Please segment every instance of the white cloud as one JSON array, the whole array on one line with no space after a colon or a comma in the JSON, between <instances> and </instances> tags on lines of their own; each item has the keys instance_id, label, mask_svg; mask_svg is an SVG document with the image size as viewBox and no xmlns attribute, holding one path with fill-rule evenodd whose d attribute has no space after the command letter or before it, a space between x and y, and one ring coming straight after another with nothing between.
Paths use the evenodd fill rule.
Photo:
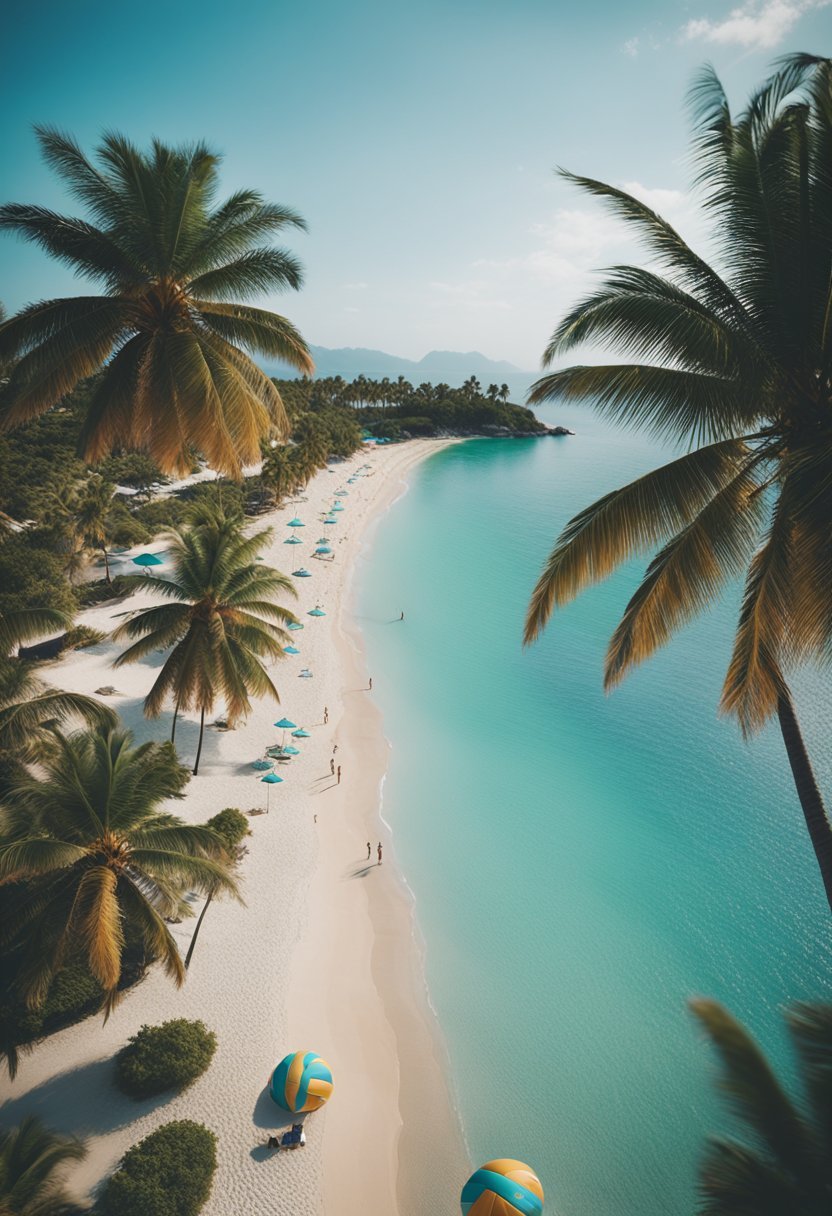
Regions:
<instances>
[{"instance_id":1,"label":"white cloud","mask_svg":"<svg viewBox=\"0 0 832 1216\"><path fill-rule=\"evenodd\" d=\"M803 14L811 10L827 7L832 0L747 0L744 4L734 9L722 20L713 20L708 17L690 20L683 28L682 37L687 41L699 40L722 45L735 45L754 50L768 50L779 44Z\"/></svg>"},{"instance_id":2,"label":"white cloud","mask_svg":"<svg viewBox=\"0 0 832 1216\"><path fill-rule=\"evenodd\" d=\"M639 52L640 40L639 36L635 36L626 40L622 47L622 52L630 57L636 58Z\"/></svg>"}]
</instances>

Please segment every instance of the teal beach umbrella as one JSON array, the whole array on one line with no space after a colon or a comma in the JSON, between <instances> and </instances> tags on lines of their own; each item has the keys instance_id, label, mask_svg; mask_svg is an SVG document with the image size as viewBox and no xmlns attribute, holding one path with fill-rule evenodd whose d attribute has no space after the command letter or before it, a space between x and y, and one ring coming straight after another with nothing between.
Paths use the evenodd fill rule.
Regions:
<instances>
[{"instance_id":1,"label":"teal beach umbrella","mask_svg":"<svg viewBox=\"0 0 832 1216\"><path fill-rule=\"evenodd\" d=\"M310 733L306 731L302 728L298 728L292 732L292 736L296 738L307 738L311 737Z\"/></svg>"},{"instance_id":2,"label":"teal beach umbrella","mask_svg":"<svg viewBox=\"0 0 832 1216\"><path fill-rule=\"evenodd\" d=\"M285 654L296 655L300 654L299 650L293 646L290 645L283 648Z\"/></svg>"},{"instance_id":3,"label":"teal beach umbrella","mask_svg":"<svg viewBox=\"0 0 832 1216\"><path fill-rule=\"evenodd\" d=\"M143 553L132 559L134 563L142 567L155 567L163 564L163 560L154 554L148 553Z\"/></svg>"},{"instance_id":4,"label":"teal beach umbrella","mask_svg":"<svg viewBox=\"0 0 832 1216\"><path fill-rule=\"evenodd\" d=\"M284 779L272 772L268 772L261 780L262 782L267 784L267 814L270 807L270 789L272 785L282 783Z\"/></svg>"},{"instance_id":5,"label":"teal beach umbrella","mask_svg":"<svg viewBox=\"0 0 832 1216\"><path fill-rule=\"evenodd\" d=\"M308 615L315 617L322 617L326 615L326 614L323 610L316 606L314 609L309 611Z\"/></svg>"}]
</instances>

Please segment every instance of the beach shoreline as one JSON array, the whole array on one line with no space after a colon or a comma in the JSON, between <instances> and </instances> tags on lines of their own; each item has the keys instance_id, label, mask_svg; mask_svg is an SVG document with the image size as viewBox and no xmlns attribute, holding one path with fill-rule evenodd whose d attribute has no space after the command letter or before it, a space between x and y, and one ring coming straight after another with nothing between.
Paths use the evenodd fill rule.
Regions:
<instances>
[{"instance_id":1,"label":"beach shoreline","mask_svg":"<svg viewBox=\"0 0 832 1216\"><path fill-rule=\"evenodd\" d=\"M280 1216L388 1216L435 1212L448 1204L448 1188L464 1180L468 1156L448 1086L444 1042L428 999L411 895L395 864L389 831L380 821L380 800L388 753L380 712L367 692L366 660L354 607L356 566L371 530L403 490L415 465L455 440L418 440L361 453L316 475L302 497L258 519L251 529L274 528L275 534L263 552L266 563L285 569L298 551L313 577L297 580L300 656L278 664L281 709L259 700L247 722L231 732L207 731L200 774L171 809L190 821L203 821L226 806L258 807L241 870L246 909L229 902L214 903L206 920L186 983L178 992L156 967L130 992L106 1024L94 1017L49 1037L22 1061L17 1081L2 1084L4 1124L34 1112L53 1128L85 1137L90 1153L70 1177L79 1195L93 1192L130 1145L172 1118L195 1118L218 1132L219 1169L203 1216L224 1216L231 1211ZM112 1056L140 1027L173 1017L199 1017L218 1034L218 1051L208 1073L181 1094L136 1104L112 1086ZM264 1140L282 1121L265 1088L271 1070L287 1050L317 1050L331 1063L335 1082L333 1101L308 1121L308 1147L301 1154L268 1154ZM109 699L139 741L167 738L169 715L148 723L141 707L159 657L112 672L116 648L109 640L44 667L41 674L58 686L88 694L114 682L119 690ZM271 795L271 813L263 815L264 791L250 765L276 739L272 720L285 712L311 734ZM304 517L309 548L320 531L331 537L332 560L306 559L305 549L283 549L286 524L294 511ZM109 633L123 613L150 601L140 593L129 601L101 605L79 614L79 621ZM339 500L345 509L336 528L323 528L334 490L365 461L374 466ZM184 715L176 737L185 764L195 746L197 720ZM384 844L384 865L366 865L366 841ZM184 954L197 918L172 927ZM329 776L332 758L344 767L340 785ZM309 620L313 604L322 606L326 617ZM298 679L301 663L313 671L313 679Z\"/></svg>"}]
</instances>

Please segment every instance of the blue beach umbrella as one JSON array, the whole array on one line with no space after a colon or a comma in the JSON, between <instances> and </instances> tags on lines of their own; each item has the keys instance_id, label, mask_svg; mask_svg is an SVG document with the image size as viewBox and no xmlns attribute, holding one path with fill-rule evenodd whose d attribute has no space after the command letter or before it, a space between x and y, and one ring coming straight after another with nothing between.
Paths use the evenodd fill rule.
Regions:
<instances>
[{"instance_id":1,"label":"blue beach umbrella","mask_svg":"<svg viewBox=\"0 0 832 1216\"><path fill-rule=\"evenodd\" d=\"M282 748L283 755L290 755L292 756L301 754L299 749L291 745L287 745Z\"/></svg>"},{"instance_id":2,"label":"blue beach umbrella","mask_svg":"<svg viewBox=\"0 0 832 1216\"><path fill-rule=\"evenodd\" d=\"M294 535L284 541L283 544L295 545L303 543L299 537Z\"/></svg>"},{"instance_id":3,"label":"blue beach umbrella","mask_svg":"<svg viewBox=\"0 0 832 1216\"><path fill-rule=\"evenodd\" d=\"M296 517L289 521L288 526L292 528L301 527L305 526L302 521L298 520L300 519Z\"/></svg>"},{"instance_id":4,"label":"blue beach umbrella","mask_svg":"<svg viewBox=\"0 0 832 1216\"><path fill-rule=\"evenodd\" d=\"M290 645L283 648L285 654L296 655L300 654L299 650L293 646Z\"/></svg>"},{"instance_id":5,"label":"blue beach umbrella","mask_svg":"<svg viewBox=\"0 0 832 1216\"><path fill-rule=\"evenodd\" d=\"M335 492L335 496L338 497L348 496L349 493L350 492L344 489L340 489Z\"/></svg>"},{"instance_id":6,"label":"blue beach umbrella","mask_svg":"<svg viewBox=\"0 0 832 1216\"><path fill-rule=\"evenodd\" d=\"M308 615L315 617L322 617L326 615L324 611L317 606L314 609L309 611Z\"/></svg>"},{"instance_id":7,"label":"blue beach umbrella","mask_svg":"<svg viewBox=\"0 0 832 1216\"><path fill-rule=\"evenodd\" d=\"M337 523L336 518L328 517L323 520L324 525L333 525Z\"/></svg>"},{"instance_id":8,"label":"blue beach umbrella","mask_svg":"<svg viewBox=\"0 0 832 1216\"><path fill-rule=\"evenodd\" d=\"M324 536L323 537L319 537L316 543L319 544L327 544L328 542L328 537Z\"/></svg>"},{"instance_id":9,"label":"blue beach umbrella","mask_svg":"<svg viewBox=\"0 0 832 1216\"><path fill-rule=\"evenodd\" d=\"M283 729L294 729L297 724L296 724L285 717L274 723L275 727Z\"/></svg>"},{"instance_id":10,"label":"blue beach umbrella","mask_svg":"<svg viewBox=\"0 0 832 1216\"><path fill-rule=\"evenodd\" d=\"M302 728L298 728L292 732L292 736L296 738L307 738L311 737L310 733L306 731Z\"/></svg>"},{"instance_id":11,"label":"blue beach umbrella","mask_svg":"<svg viewBox=\"0 0 832 1216\"><path fill-rule=\"evenodd\" d=\"M287 630L294 631L304 629L304 624L298 621L293 621L287 625Z\"/></svg>"},{"instance_id":12,"label":"blue beach umbrella","mask_svg":"<svg viewBox=\"0 0 832 1216\"><path fill-rule=\"evenodd\" d=\"M284 779L272 772L268 772L261 780L262 782L267 784L267 812L268 814L270 803L270 789L272 785L282 783Z\"/></svg>"},{"instance_id":13,"label":"blue beach umbrella","mask_svg":"<svg viewBox=\"0 0 832 1216\"><path fill-rule=\"evenodd\" d=\"M332 549L324 544L319 546L314 550L315 554L332 554Z\"/></svg>"},{"instance_id":14,"label":"blue beach umbrella","mask_svg":"<svg viewBox=\"0 0 832 1216\"><path fill-rule=\"evenodd\" d=\"M297 570L292 572L292 576L302 578L311 577L311 572L302 567Z\"/></svg>"},{"instance_id":15,"label":"blue beach umbrella","mask_svg":"<svg viewBox=\"0 0 832 1216\"><path fill-rule=\"evenodd\" d=\"M344 510L344 506L340 503L335 503L332 508L332 512L339 512Z\"/></svg>"},{"instance_id":16,"label":"blue beach umbrella","mask_svg":"<svg viewBox=\"0 0 832 1216\"><path fill-rule=\"evenodd\" d=\"M268 771L272 769L272 764L270 761L263 759L257 759L252 764L252 768L258 771Z\"/></svg>"},{"instance_id":17,"label":"blue beach umbrella","mask_svg":"<svg viewBox=\"0 0 832 1216\"><path fill-rule=\"evenodd\" d=\"M163 564L163 560L154 554L148 553L143 553L132 559L134 563L142 567L155 567Z\"/></svg>"}]
</instances>

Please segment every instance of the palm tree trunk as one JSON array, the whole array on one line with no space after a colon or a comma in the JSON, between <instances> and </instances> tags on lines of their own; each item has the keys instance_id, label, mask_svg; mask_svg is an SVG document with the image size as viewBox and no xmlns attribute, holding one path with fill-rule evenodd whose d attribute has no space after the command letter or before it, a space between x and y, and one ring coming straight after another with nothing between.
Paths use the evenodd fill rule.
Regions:
<instances>
[{"instance_id":1,"label":"palm tree trunk","mask_svg":"<svg viewBox=\"0 0 832 1216\"><path fill-rule=\"evenodd\" d=\"M790 696L784 693L778 700L778 718L794 781L818 865L820 869L829 906L832 911L832 828L816 781Z\"/></svg>"},{"instance_id":2,"label":"palm tree trunk","mask_svg":"<svg viewBox=\"0 0 832 1216\"><path fill-rule=\"evenodd\" d=\"M175 740L175 732L177 723L179 708L179 698L177 698L172 723L172 727L170 741L173 744Z\"/></svg>"},{"instance_id":3,"label":"palm tree trunk","mask_svg":"<svg viewBox=\"0 0 832 1216\"><path fill-rule=\"evenodd\" d=\"M106 545L102 545L102 549L105 565L105 575L107 584L111 586L111 577L107 550Z\"/></svg>"},{"instance_id":4,"label":"palm tree trunk","mask_svg":"<svg viewBox=\"0 0 832 1216\"><path fill-rule=\"evenodd\" d=\"M198 746L193 773L194 777L198 774L198 770L202 747L203 742L204 724L205 710L203 706L201 711L200 724L200 729Z\"/></svg>"},{"instance_id":5,"label":"palm tree trunk","mask_svg":"<svg viewBox=\"0 0 832 1216\"><path fill-rule=\"evenodd\" d=\"M209 892L205 903L199 916L191 942L188 949L184 963L186 971L189 966L195 947L204 917L212 900L214 892L214 887Z\"/></svg>"}]
</instances>

